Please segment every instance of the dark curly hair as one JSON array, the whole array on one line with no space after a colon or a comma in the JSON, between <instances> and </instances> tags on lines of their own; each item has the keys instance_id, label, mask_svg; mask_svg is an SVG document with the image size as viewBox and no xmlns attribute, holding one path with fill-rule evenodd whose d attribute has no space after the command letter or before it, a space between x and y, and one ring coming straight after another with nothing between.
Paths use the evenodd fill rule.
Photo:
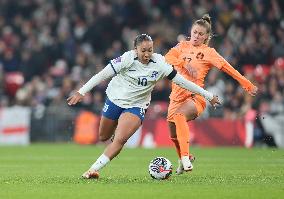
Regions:
<instances>
[{"instance_id":1,"label":"dark curly hair","mask_svg":"<svg viewBox=\"0 0 284 199\"><path fill-rule=\"evenodd\" d=\"M135 48L144 41L152 41L152 39L149 35L145 34L141 34L137 36L134 41L134 48Z\"/></svg>"}]
</instances>

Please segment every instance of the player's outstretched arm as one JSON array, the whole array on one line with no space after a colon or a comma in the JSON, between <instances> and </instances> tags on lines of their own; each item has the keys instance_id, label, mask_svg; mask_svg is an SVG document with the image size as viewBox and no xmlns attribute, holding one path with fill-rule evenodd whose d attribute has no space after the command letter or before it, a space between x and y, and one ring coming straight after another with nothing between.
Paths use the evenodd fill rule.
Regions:
<instances>
[{"instance_id":1,"label":"player's outstretched arm","mask_svg":"<svg viewBox=\"0 0 284 199\"><path fill-rule=\"evenodd\" d=\"M239 82L243 89L249 93L250 95L255 96L257 93L258 88L254 85L247 79L243 76L229 64L225 64L222 68L221 70L225 72Z\"/></svg>"},{"instance_id":2,"label":"player's outstretched arm","mask_svg":"<svg viewBox=\"0 0 284 199\"><path fill-rule=\"evenodd\" d=\"M250 95L255 96L257 93L258 88L254 85L247 79L242 75L221 56L216 50L212 48L210 52L209 52L211 63L214 67L215 66L221 70L229 75L237 81L239 82L239 83L245 91L247 91Z\"/></svg>"},{"instance_id":3,"label":"player's outstretched arm","mask_svg":"<svg viewBox=\"0 0 284 199\"><path fill-rule=\"evenodd\" d=\"M177 73L173 79L172 80L173 82L182 87L190 91L200 95L204 97L208 100L213 107L216 107L217 104L221 104L218 98L218 96L214 95L201 87L190 81L189 81L186 79L181 75Z\"/></svg>"},{"instance_id":4,"label":"player's outstretched arm","mask_svg":"<svg viewBox=\"0 0 284 199\"><path fill-rule=\"evenodd\" d=\"M107 79L115 75L115 73L113 69L109 63L106 67L97 74L92 77L87 83L83 85L80 89L67 99L68 106L69 105L74 105L81 101L85 94L91 90L94 87L106 79Z\"/></svg>"}]
</instances>

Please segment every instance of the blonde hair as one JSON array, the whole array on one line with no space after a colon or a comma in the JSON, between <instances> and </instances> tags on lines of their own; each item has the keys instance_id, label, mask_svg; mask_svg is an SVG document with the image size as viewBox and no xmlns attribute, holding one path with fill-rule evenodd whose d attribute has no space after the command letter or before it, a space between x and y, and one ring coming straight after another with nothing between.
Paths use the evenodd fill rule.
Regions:
<instances>
[{"instance_id":1,"label":"blonde hair","mask_svg":"<svg viewBox=\"0 0 284 199\"><path fill-rule=\"evenodd\" d=\"M204 44L208 45L210 40L211 39L213 35L212 34L211 18L209 15L210 14L204 14L201 19L196 20L193 24L193 26L196 25L203 26L206 30L207 35L208 33L208 37L204 42Z\"/></svg>"}]
</instances>

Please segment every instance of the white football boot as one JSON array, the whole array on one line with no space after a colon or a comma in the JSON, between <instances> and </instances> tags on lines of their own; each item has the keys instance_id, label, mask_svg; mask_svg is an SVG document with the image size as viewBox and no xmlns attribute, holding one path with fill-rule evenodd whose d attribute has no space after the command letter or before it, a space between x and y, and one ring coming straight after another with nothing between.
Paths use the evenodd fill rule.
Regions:
<instances>
[{"instance_id":1,"label":"white football boot","mask_svg":"<svg viewBox=\"0 0 284 199\"><path fill-rule=\"evenodd\" d=\"M181 159L178 159L178 166L176 170L176 174L179 175L183 173L184 171L183 165Z\"/></svg>"},{"instance_id":2,"label":"white football boot","mask_svg":"<svg viewBox=\"0 0 284 199\"><path fill-rule=\"evenodd\" d=\"M178 166L176 170L176 174L179 175L183 173L184 171L184 169L181 159L178 159ZM190 162L193 163L195 160L196 159L194 155L190 154L189 157Z\"/></svg>"},{"instance_id":3,"label":"white football boot","mask_svg":"<svg viewBox=\"0 0 284 199\"><path fill-rule=\"evenodd\" d=\"M189 158L189 156L183 156L182 155L181 160L183 166L183 170L186 171L192 171L193 167L193 166Z\"/></svg>"}]
</instances>

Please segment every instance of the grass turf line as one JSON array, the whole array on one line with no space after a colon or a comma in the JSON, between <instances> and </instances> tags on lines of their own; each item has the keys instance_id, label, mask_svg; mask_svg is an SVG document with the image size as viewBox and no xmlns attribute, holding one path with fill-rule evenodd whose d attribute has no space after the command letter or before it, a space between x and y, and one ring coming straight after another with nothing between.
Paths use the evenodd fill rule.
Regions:
<instances>
[{"instance_id":1,"label":"grass turf line","mask_svg":"<svg viewBox=\"0 0 284 199\"><path fill-rule=\"evenodd\" d=\"M137 198L208 198L212 199L223 198L264 198L282 198L284 194L284 150L267 148L263 149L259 148L250 149L238 148L192 148L192 153L196 154L197 160L194 164L194 171L178 176L174 174L168 180L160 181L151 179L148 173L148 165L151 159L157 156L164 156L172 162L175 170L177 160L174 148L148 149L124 149L119 156L100 172L100 180L84 180L79 177L95 160L103 151L103 146L83 146L72 144L34 144L27 147L0 147L0 198L10 199L57 198L69 199L78 198L123 198L128 197L132 199Z\"/></svg>"}]
</instances>

